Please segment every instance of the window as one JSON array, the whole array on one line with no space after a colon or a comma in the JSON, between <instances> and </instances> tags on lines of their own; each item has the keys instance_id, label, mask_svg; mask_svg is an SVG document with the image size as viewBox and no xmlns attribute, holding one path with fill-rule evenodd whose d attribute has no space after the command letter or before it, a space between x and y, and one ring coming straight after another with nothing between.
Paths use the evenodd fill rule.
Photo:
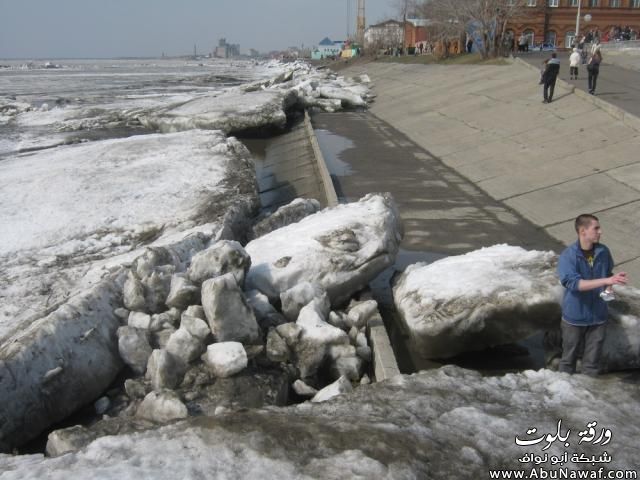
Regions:
<instances>
[{"instance_id":1,"label":"window","mask_svg":"<svg viewBox=\"0 0 640 480\"><path fill-rule=\"evenodd\" d=\"M570 31L566 33L565 38L565 48L572 48L576 45L574 45L575 33L574 31Z\"/></svg>"},{"instance_id":2,"label":"window","mask_svg":"<svg viewBox=\"0 0 640 480\"><path fill-rule=\"evenodd\" d=\"M640 0L633 0L632 3L632 8L640 8Z\"/></svg>"},{"instance_id":3,"label":"window","mask_svg":"<svg viewBox=\"0 0 640 480\"><path fill-rule=\"evenodd\" d=\"M621 5L621 0L609 0L609 6L613 8L619 8Z\"/></svg>"},{"instance_id":4,"label":"window","mask_svg":"<svg viewBox=\"0 0 640 480\"><path fill-rule=\"evenodd\" d=\"M559 0L548 0L548 6L551 7L558 7L559 5Z\"/></svg>"},{"instance_id":5,"label":"window","mask_svg":"<svg viewBox=\"0 0 640 480\"><path fill-rule=\"evenodd\" d=\"M515 0L507 0L506 5L509 6L515 6Z\"/></svg>"},{"instance_id":6,"label":"window","mask_svg":"<svg viewBox=\"0 0 640 480\"><path fill-rule=\"evenodd\" d=\"M533 47L534 43L534 34L533 30L529 29L528 29L523 32L523 33L527 40L527 45L528 43L529 47Z\"/></svg>"},{"instance_id":7,"label":"window","mask_svg":"<svg viewBox=\"0 0 640 480\"><path fill-rule=\"evenodd\" d=\"M589 0L589 7L598 7L598 0Z\"/></svg>"},{"instance_id":8,"label":"window","mask_svg":"<svg viewBox=\"0 0 640 480\"><path fill-rule=\"evenodd\" d=\"M527 6L530 7L535 7L536 5L536 0L527 0Z\"/></svg>"},{"instance_id":9,"label":"window","mask_svg":"<svg viewBox=\"0 0 640 480\"><path fill-rule=\"evenodd\" d=\"M570 6L573 7L577 7L580 0L570 0Z\"/></svg>"},{"instance_id":10,"label":"window","mask_svg":"<svg viewBox=\"0 0 640 480\"><path fill-rule=\"evenodd\" d=\"M544 44L545 43L549 45L555 46L556 44L556 32L552 31L549 31L546 33L545 40Z\"/></svg>"}]
</instances>

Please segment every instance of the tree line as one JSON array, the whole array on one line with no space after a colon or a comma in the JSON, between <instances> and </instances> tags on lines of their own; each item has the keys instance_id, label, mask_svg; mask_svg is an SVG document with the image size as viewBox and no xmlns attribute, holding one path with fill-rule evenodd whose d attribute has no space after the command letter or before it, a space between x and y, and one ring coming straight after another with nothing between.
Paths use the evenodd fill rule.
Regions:
<instances>
[{"instance_id":1,"label":"tree line","mask_svg":"<svg viewBox=\"0 0 640 480\"><path fill-rule=\"evenodd\" d=\"M506 29L508 23L515 18L523 15L523 11L526 6L526 0L396 0L396 8L404 22L408 18L422 18L430 20L428 27L432 41L448 42L454 39L459 39L464 45L468 34L473 40L477 49L483 58L495 57L503 53L506 48L510 48L511 40Z\"/></svg>"}]
</instances>

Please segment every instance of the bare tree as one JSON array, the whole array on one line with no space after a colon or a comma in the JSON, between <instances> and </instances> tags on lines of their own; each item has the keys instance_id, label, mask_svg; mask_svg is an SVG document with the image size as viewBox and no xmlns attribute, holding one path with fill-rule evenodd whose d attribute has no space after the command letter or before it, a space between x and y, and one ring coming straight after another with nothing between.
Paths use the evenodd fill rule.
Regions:
<instances>
[{"instance_id":1,"label":"bare tree","mask_svg":"<svg viewBox=\"0 0 640 480\"><path fill-rule=\"evenodd\" d=\"M500 54L501 48L506 42L505 36L507 23L515 17L522 15L526 0L429 0L423 2L420 8L423 16L431 20L432 24L453 37L464 38L465 34L470 34L483 58L495 57Z\"/></svg>"},{"instance_id":2,"label":"bare tree","mask_svg":"<svg viewBox=\"0 0 640 480\"><path fill-rule=\"evenodd\" d=\"M393 0L393 7L399 21L403 21L408 18L419 18L422 12L422 7L423 1L419 0Z\"/></svg>"}]
</instances>

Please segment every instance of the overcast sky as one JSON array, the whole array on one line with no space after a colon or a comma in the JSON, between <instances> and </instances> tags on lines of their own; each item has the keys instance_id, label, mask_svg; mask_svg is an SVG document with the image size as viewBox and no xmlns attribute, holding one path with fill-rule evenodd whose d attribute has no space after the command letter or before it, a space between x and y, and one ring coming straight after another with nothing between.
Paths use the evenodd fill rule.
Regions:
<instances>
[{"instance_id":1,"label":"overcast sky","mask_svg":"<svg viewBox=\"0 0 640 480\"><path fill-rule=\"evenodd\" d=\"M0 58L94 58L128 56L159 56L164 52L168 55L191 54L195 43L199 53L209 53L223 36L230 43L239 43L244 54L251 47L263 52L283 49L289 46L314 46L327 35L333 40L344 39L348 31L354 33L357 0L55 0L0 0ZM366 0L366 26L396 16L395 0Z\"/></svg>"}]
</instances>

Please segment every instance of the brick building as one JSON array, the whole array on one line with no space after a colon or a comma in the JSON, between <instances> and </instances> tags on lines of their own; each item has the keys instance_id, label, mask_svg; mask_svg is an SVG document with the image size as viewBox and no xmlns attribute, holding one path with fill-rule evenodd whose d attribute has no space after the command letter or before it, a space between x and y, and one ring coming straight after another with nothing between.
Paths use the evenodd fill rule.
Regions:
<instances>
[{"instance_id":1,"label":"brick building","mask_svg":"<svg viewBox=\"0 0 640 480\"><path fill-rule=\"evenodd\" d=\"M574 40L576 27L576 20L578 9L578 2L581 1L580 12L579 35L583 35L590 31L598 32L600 37L601 41L610 41L610 34L614 29L627 27L635 32L640 31L640 0L527 0L526 14L510 22L507 28L514 36L516 41L523 32L528 37L529 45L545 43L552 44L559 48L569 48Z\"/></svg>"}]
</instances>

